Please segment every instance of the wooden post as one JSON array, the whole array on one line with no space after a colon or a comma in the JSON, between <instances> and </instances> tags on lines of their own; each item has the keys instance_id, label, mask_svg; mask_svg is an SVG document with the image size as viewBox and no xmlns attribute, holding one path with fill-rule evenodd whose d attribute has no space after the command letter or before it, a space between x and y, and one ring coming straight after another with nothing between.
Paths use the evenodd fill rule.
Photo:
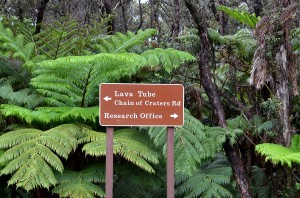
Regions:
<instances>
[{"instance_id":1,"label":"wooden post","mask_svg":"<svg viewBox=\"0 0 300 198\"><path fill-rule=\"evenodd\" d=\"M107 127L106 130L106 175L105 190L106 198L113 198L113 138L114 128L112 127Z\"/></svg>"},{"instance_id":2,"label":"wooden post","mask_svg":"<svg viewBox=\"0 0 300 198\"><path fill-rule=\"evenodd\" d=\"M167 198L174 198L174 187L175 183L174 176L174 127L167 127Z\"/></svg>"}]
</instances>

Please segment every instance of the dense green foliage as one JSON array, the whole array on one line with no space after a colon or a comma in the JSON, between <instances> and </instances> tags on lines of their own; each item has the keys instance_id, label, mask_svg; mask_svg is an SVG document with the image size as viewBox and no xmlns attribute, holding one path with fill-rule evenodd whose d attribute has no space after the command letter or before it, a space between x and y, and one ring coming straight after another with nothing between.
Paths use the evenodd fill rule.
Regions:
<instances>
[{"instance_id":1,"label":"dense green foliage","mask_svg":"<svg viewBox=\"0 0 300 198\"><path fill-rule=\"evenodd\" d=\"M180 83L185 87L184 104L184 125L175 128L175 197L185 197L222 198L243 197L247 189L250 197L298 197L300 192L300 140L299 129L300 125L299 78L299 51L300 47L299 6L296 2L275 0L259 1L194 1L190 0L138 1L82 1L78 0L66 1L18 1L6 0L0 4L0 197L70 197L74 198L89 197L105 197L105 172L106 138L105 127L99 125L99 83ZM166 197L167 127L114 127L114 174L113 181L114 197L149 198ZM48 2L45 10L41 2ZM44 18L39 23L41 13ZM191 12L193 6L197 12Z\"/></svg>"}]
</instances>

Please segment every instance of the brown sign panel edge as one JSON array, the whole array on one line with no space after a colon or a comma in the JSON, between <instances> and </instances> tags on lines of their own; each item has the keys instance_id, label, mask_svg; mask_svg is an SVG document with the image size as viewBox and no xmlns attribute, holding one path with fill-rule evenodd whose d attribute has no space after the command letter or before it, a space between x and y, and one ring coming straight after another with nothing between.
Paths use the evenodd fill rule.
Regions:
<instances>
[{"instance_id":1,"label":"brown sign panel edge","mask_svg":"<svg viewBox=\"0 0 300 198\"><path fill-rule=\"evenodd\" d=\"M142 83L101 83L99 86L99 94L100 92L99 99L99 124L102 126L112 126L110 127L117 126L152 126L171 127L179 127L184 125L184 86L181 84L160 84ZM162 124L159 125L155 124L151 125L147 124L110 124L102 124L101 121L101 99L100 94L102 97L101 90L101 85L116 85L135 86L181 86L182 88L182 115L181 124L170 125Z\"/></svg>"}]
</instances>

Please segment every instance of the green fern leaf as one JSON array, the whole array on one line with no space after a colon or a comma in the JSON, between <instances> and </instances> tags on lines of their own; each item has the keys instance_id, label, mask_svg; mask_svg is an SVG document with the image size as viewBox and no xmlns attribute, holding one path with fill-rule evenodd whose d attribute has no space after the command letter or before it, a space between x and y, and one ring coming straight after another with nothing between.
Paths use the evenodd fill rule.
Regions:
<instances>
[{"instance_id":1,"label":"green fern leaf","mask_svg":"<svg viewBox=\"0 0 300 198\"><path fill-rule=\"evenodd\" d=\"M28 62L33 54L33 50L35 45L34 43L29 43L25 44L24 40L24 36L22 34L18 34L18 35L14 37L13 32L8 28L4 29L4 28L1 22L0 23L0 46L5 49L4 52L9 52L9 56L11 56L22 61L24 64L27 60Z\"/></svg>"},{"instance_id":2,"label":"green fern leaf","mask_svg":"<svg viewBox=\"0 0 300 198\"><path fill-rule=\"evenodd\" d=\"M272 183L266 175L264 169L261 168L257 166L253 166L252 168L251 166L251 175L252 173L251 180L251 188L254 196L257 197L264 198L275 197L274 193L274 189L272 187Z\"/></svg>"},{"instance_id":3,"label":"green fern leaf","mask_svg":"<svg viewBox=\"0 0 300 198\"><path fill-rule=\"evenodd\" d=\"M151 173L154 173L154 169L152 167L149 163L158 164L158 156L157 152L152 149L149 145L150 143L148 138L146 134L137 131L133 129L122 129L114 132L114 155L118 154L139 167ZM83 150L86 154L94 156L104 156L106 153L106 133L97 132L89 130L85 130L87 136L78 141L81 143L87 143L83 146Z\"/></svg>"},{"instance_id":4,"label":"green fern leaf","mask_svg":"<svg viewBox=\"0 0 300 198\"><path fill-rule=\"evenodd\" d=\"M56 176L58 183L58 185L51 191L54 193L59 194L60 197L66 197L77 198L86 197L93 198L98 196L103 198L105 194L102 188L97 185L93 184L96 183L104 183L105 181L105 176L104 172L105 168L103 165L101 166L97 164L94 165L91 165L85 169L81 171L77 172L73 171L65 171L61 174L62 173L57 173Z\"/></svg>"},{"instance_id":5,"label":"green fern leaf","mask_svg":"<svg viewBox=\"0 0 300 198\"><path fill-rule=\"evenodd\" d=\"M296 152L300 152L300 135L296 134L298 135L294 135L291 140L291 144L290 148Z\"/></svg>"},{"instance_id":6,"label":"green fern leaf","mask_svg":"<svg viewBox=\"0 0 300 198\"><path fill-rule=\"evenodd\" d=\"M75 20L71 20L71 19L67 17L61 22L55 21L46 27L44 31L38 34L34 35L34 39L37 46L37 50L38 50L40 54L46 55L48 59L54 59L70 55L73 55L73 52L77 51L76 48L78 45L78 41L80 40L80 36L78 24ZM77 52L81 53L80 51Z\"/></svg>"},{"instance_id":7,"label":"green fern leaf","mask_svg":"<svg viewBox=\"0 0 300 198\"><path fill-rule=\"evenodd\" d=\"M56 170L62 172L64 168L62 163L58 156L67 159L69 153L77 147L77 138L74 134L78 131L82 131L77 125L69 125L65 124L44 132L37 129L21 129L6 133L0 137L0 148L9 148L0 158L0 163L8 162L5 168L1 170L1 174L13 174L12 178L9 180L8 184L11 185L16 184L17 187L21 187L28 191L40 187L48 188L56 184L56 180L51 168Z\"/></svg>"},{"instance_id":8,"label":"green fern leaf","mask_svg":"<svg viewBox=\"0 0 300 198\"><path fill-rule=\"evenodd\" d=\"M98 87L101 82L114 81L119 79L124 76L129 76L135 74L138 70L138 69L144 65L144 59L136 54L101 54L89 56L74 56L61 58L54 60L44 61L39 64L39 67L35 70L36 78L31 79L31 83L37 90L41 94L50 97L54 100L67 106L87 106L89 103L94 102L94 98L98 96Z\"/></svg>"},{"instance_id":9,"label":"green fern leaf","mask_svg":"<svg viewBox=\"0 0 300 198\"><path fill-rule=\"evenodd\" d=\"M29 109L17 106L16 105L2 104L0 107L0 112L6 117L11 116L15 116L29 124L33 122L38 122L46 124L52 122L80 122L78 121L93 122L93 123L97 122L99 115L99 107L89 107L85 108L77 107L40 107L33 110L29 110Z\"/></svg>"},{"instance_id":10,"label":"green fern leaf","mask_svg":"<svg viewBox=\"0 0 300 198\"><path fill-rule=\"evenodd\" d=\"M147 61L146 65L151 67L162 66L167 72L171 72L172 69L177 67L181 64L185 62L194 61L197 59L191 55L191 54L173 49L174 48L165 49L157 48L153 50L148 50L142 53L141 56L145 57Z\"/></svg>"},{"instance_id":11,"label":"green fern leaf","mask_svg":"<svg viewBox=\"0 0 300 198\"><path fill-rule=\"evenodd\" d=\"M146 39L150 38L157 33L155 29L147 29L143 31L141 30L140 30L135 34L131 32L130 31L125 34L120 33L116 33L116 35L108 36L102 38L97 40L98 43L94 45L94 49L102 53L121 53L128 52L135 46L141 46L144 42Z\"/></svg>"},{"instance_id":12,"label":"green fern leaf","mask_svg":"<svg viewBox=\"0 0 300 198\"><path fill-rule=\"evenodd\" d=\"M263 155L266 157L266 161L270 160L275 165L280 163L282 165L287 165L288 167L292 167L292 163L295 163L300 164L300 153L297 149L297 151L294 151L293 149L285 147L281 145L273 144L269 143L266 143L262 144L256 145L255 150L262 155Z\"/></svg>"},{"instance_id":13,"label":"green fern leaf","mask_svg":"<svg viewBox=\"0 0 300 198\"><path fill-rule=\"evenodd\" d=\"M255 28L256 24L260 19L260 17L256 17L255 14L250 14L247 12L237 10L239 9L234 9L224 6L218 6L217 9L224 12L236 20L237 20L243 24L245 24L249 26L251 28Z\"/></svg>"},{"instance_id":14,"label":"green fern leaf","mask_svg":"<svg viewBox=\"0 0 300 198\"><path fill-rule=\"evenodd\" d=\"M183 174L178 174L176 181L178 185L176 189L177 190L177 194L186 197L201 197L205 198L218 197L234 197L225 187L225 185L229 185L231 181L232 170L225 156L218 156L215 161L205 163L196 171L190 176Z\"/></svg>"},{"instance_id":15,"label":"green fern leaf","mask_svg":"<svg viewBox=\"0 0 300 198\"><path fill-rule=\"evenodd\" d=\"M197 168L198 164L208 159L214 158L217 152L219 152L222 148L223 143L226 141L226 137L228 136L233 138L236 137L234 131L217 127L208 127L204 126L201 122L192 116L190 114L188 111L185 111L185 121L183 127L176 127L175 132L174 140L175 148L175 168L177 172L181 172L187 174L192 174ZM150 136L154 143L159 149L163 149L165 157L166 155L166 127L151 127L148 131L149 136Z\"/></svg>"}]
</instances>

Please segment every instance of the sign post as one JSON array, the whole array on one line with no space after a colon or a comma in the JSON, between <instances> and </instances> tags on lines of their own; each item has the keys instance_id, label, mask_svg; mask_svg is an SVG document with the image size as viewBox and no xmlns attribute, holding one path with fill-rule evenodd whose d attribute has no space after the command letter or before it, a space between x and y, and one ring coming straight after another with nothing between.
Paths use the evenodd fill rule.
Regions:
<instances>
[{"instance_id":1,"label":"sign post","mask_svg":"<svg viewBox=\"0 0 300 198\"><path fill-rule=\"evenodd\" d=\"M106 183L105 181L106 197L108 198L112 198L113 196L113 131L114 131L113 127L107 127L106 130Z\"/></svg>"},{"instance_id":2,"label":"sign post","mask_svg":"<svg viewBox=\"0 0 300 198\"><path fill-rule=\"evenodd\" d=\"M173 198L175 197L174 188L175 183L174 172L174 127L168 127L167 130L167 198Z\"/></svg>"},{"instance_id":3,"label":"sign post","mask_svg":"<svg viewBox=\"0 0 300 198\"><path fill-rule=\"evenodd\" d=\"M104 83L100 85L100 98L99 102L100 108L100 117L99 121L101 126L107 126L106 138L107 142L106 147L106 198L113 198L113 126L168 126L167 135L167 198L174 198L174 126L182 126L184 123L184 87L179 84L134 84L112 83Z\"/></svg>"}]
</instances>

